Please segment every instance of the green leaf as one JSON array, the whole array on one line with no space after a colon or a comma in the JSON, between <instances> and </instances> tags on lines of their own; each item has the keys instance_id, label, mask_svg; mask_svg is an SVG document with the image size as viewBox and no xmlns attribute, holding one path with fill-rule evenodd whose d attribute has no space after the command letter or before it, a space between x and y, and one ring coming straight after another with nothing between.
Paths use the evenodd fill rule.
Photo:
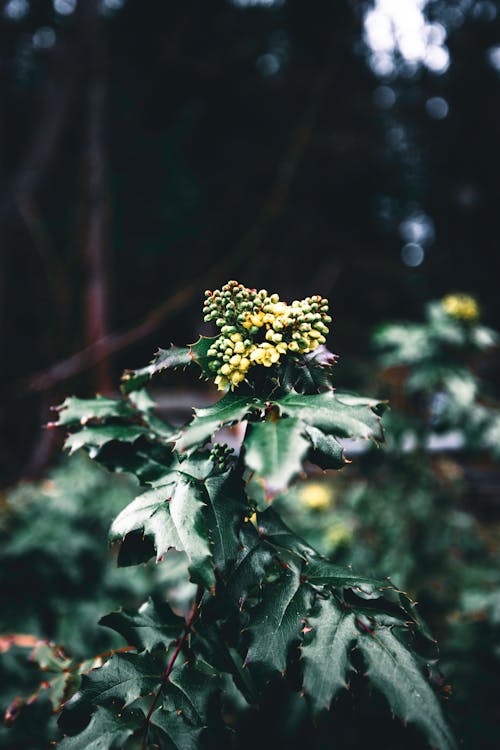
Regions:
<instances>
[{"instance_id":1,"label":"green leaf","mask_svg":"<svg viewBox=\"0 0 500 750\"><path fill-rule=\"evenodd\" d=\"M185 720L183 716L174 711L169 711L162 707L154 711L151 720L151 726L157 729L163 742L170 743L166 745L162 744L162 750L171 750L172 746L179 750L199 750L200 744L200 736L204 728L203 726L195 725Z\"/></svg>"},{"instance_id":2,"label":"green leaf","mask_svg":"<svg viewBox=\"0 0 500 750\"><path fill-rule=\"evenodd\" d=\"M309 448L309 441L303 436L304 426L300 420L292 418L250 424L244 442L245 453L244 458L246 466L262 478L271 492L275 492L285 488L296 475L302 471L302 462Z\"/></svg>"},{"instance_id":3,"label":"green leaf","mask_svg":"<svg viewBox=\"0 0 500 750\"><path fill-rule=\"evenodd\" d=\"M339 691L347 686L347 675L351 668L349 661L349 653L353 643L359 635L353 613L342 609L331 596L327 599L318 598L312 612L307 619L307 626L312 629L305 636L302 648L302 659L304 674L303 689L308 697L313 713L316 714L323 710L329 710L333 698Z\"/></svg>"},{"instance_id":4,"label":"green leaf","mask_svg":"<svg viewBox=\"0 0 500 750\"><path fill-rule=\"evenodd\" d=\"M220 336L210 337L201 336L196 343L190 345L191 355L192 359L199 365L203 372L208 377L214 377L214 372L207 366L210 360L207 355L208 350L212 347L213 344Z\"/></svg>"},{"instance_id":5,"label":"green leaf","mask_svg":"<svg viewBox=\"0 0 500 750\"><path fill-rule=\"evenodd\" d=\"M214 404L206 408L196 410L192 422L181 431L181 435L175 446L180 451L185 451L204 444L209 441L213 434L222 427L242 420L252 411L263 408L262 402L249 396L238 396L229 391L224 397Z\"/></svg>"},{"instance_id":6,"label":"green leaf","mask_svg":"<svg viewBox=\"0 0 500 750\"><path fill-rule=\"evenodd\" d=\"M179 711L194 724L202 725L206 722L210 698L219 687L218 674L207 662L199 658L193 663L186 663L172 671L169 680L163 705L172 710Z\"/></svg>"},{"instance_id":7,"label":"green leaf","mask_svg":"<svg viewBox=\"0 0 500 750\"><path fill-rule=\"evenodd\" d=\"M227 592L230 598L237 604L241 604L247 596L249 592L260 585L274 557L273 551L270 545L264 544L257 531L251 522L246 522L240 530L240 539L241 545L235 565L227 583Z\"/></svg>"},{"instance_id":8,"label":"green leaf","mask_svg":"<svg viewBox=\"0 0 500 750\"><path fill-rule=\"evenodd\" d=\"M144 535L152 537L156 551L157 561L161 561L168 550L173 547L182 551L182 544L170 514L169 501L173 491L174 482L145 492L130 503L117 517L112 525L110 535L113 541L122 539L135 530L142 530Z\"/></svg>"},{"instance_id":9,"label":"green leaf","mask_svg":"<svg viewBox=\"0 0 500 750\"><path fill-rule=\"evenodd\" d=\"M192 362L191 351L189 347L178 347L172 346L168 349L159 349L150 364L146 367L135 370L127 370L122 377L122 389L124 393L129 393L144 387L153 376L168 369L187 365Z\"/></svg>"},{"instance_id":10,"label":"green leaf","mask_svg":"<svg viewBox=\"0 0 500 750\"><path fill-rule=\"evenodd\" d=\"M180 551L185 551L190 561L189 569L194 581L212 589L215 585L215 576L211 561L211 555L205 513L206 493L202 484L177 472L172 472L170 482L148 491L138 497L120 513L113 523L111 530L111 539L124 538L133 531L142 530L144 534L152 537L157 554L157 561L161 560L169 549L173 547Z\"/></svg>"},{"instance_id":11,"label":"green leaf","mask_svg":"<svg viewBox=\"0 0 500 750\"><path fill-rule=\"evenodd\" d=\"M248 505L242 480L235 475L233 470L228 470L223 474L210 477L204 482L208 497L208 507L207 522L209 527L215 564L221 572L226 572L237 557L240 542L239 540L238 531L248 510Z\"/></svg>"},{"instance_id":12,"label":"green leaf","mask_svg":"<svg viewBox=\"0 0 500 750\"><path fill-rule=\"evenodd\" d=\"M99 707L93 715L87 727L78 735L65 738L56 746L62 750L121 750L125 747L125 743L138 727L138 719L133 714L117 715L107 708Z\"/></svg>"},{"instance_id":13,"label":"green leaf","mask_svg":"<svg viewBox=\"0 0 500 750\"><path fill-rule=\"evenodd\" d=\"M155 647L162 645L168 648L172 642L178 638L185 625L184 619L174 614L167 603L149 598L135 613L124 610L113 612L101 618L99 624L114 630L124 637L127 644L135 647L140 651L152 651Z\"/></svg>"},{"instance_id":14,"label":"green leaf","mask_svg":"<svg viewBox=\"0 0 500 750\"><path fill-rule=\"evenodd\" d=\"M64 448L69 449L70 454L83 447L86 448L91 458L95 457L100 449L109 442L116 441L128 443L132 443L141 437L150 435L150 432L145 428L138 425L108 424L110 425L97 425L85 427L77 432L67 435Z\"/></svg>"},{"instance_id":15,"label":"green leaf","mask_svg":"<svg viewBox=\"0 0 500 750\"><path fill-rule=\"evenodd\" d=\"M380 442L383 438L379 417L375 410L379 410L382 405L380 401L330 391L321 394L303 395L292 392L275 402L284 415L301 419L308 424L319 429L329 435L346 438L373 439Z\"/></svg>"},{"instance_id":16,"label":"green leaf","mask_svg":"<svg viewBox=\"0 0 500 750\"><path fill-rule=\"evenodd\" d=\"M312 394L332 388L332 368L330 364L324 364L311 357L297 355L295 356L287 356L280 370L280 378L282 386L289 391L295 390L296 392L304 394ZM334 359L334 354L330 356Z\"/></svg>"},{"instance_id":17,"label":"green leaf","mask_svg":"<svg viewBox=\"0 0 500 750\"><path fill-rule=\"evenodd\" d=\"M190 560L189 568L193 581L211 589L215 588L215 576L208 537L208 532L205 515L205 507L206 493L202 485L182 477L177 483L169 504L170 514L185 552Z\"/></svg>"},{"instance_id":18,"label":"green leaf","mask_svg":"<svg viewBox=\"0 0 500 750\"><path fill-rule=\"evenodd\" d=\"M301 640L302 621L311 607L314 595L312 589L302 583L299 566L287 566L275 582L267 584L263 589L261 602L249 610L249 622L248 629L251 635L251 643L246 658L246 662L255 666L264 673L275 672L285 673L289 654L291 647Z\"/></svg>"},{"instance_id":19,"label":"green leaf","mask_svg":"<svg viewBox=\"0 0 500 750\"><path fill-rule=\"evenodd\" d=\"M81 425L85 425L93 421L101 421L107 419L136 419L137 413L132 405L122 399L112 399L101 396L97 396L92 399L82 399L75 397L69 397L59 406L55 408L58 413L57 422L51 423L48 426Z\"/></svg>"},{"instance_id":20,"label":"green leaf","mask_svg":"<svg viewBox=\"0 0 500 750\"><path fill-rule=\"evenodd\" d=\"M119 653L114 655L101 667L93 670L84 678L82 699L94 705L104 705L116 702L125 707L133 702L142 695L146 695L157 688L161 680L165 667L162 659L147 653L138 654L132 653Z\"/></svg>"},{"instance_id":21,"label":"green leaf","mask_svg":"<svg viewBox=\"0 0 500 750\"><path fill-rule=\"evenodd\" d=\"M308 458L315 464L324 470L331 469L337 470L343 468L348 462L344 455L344 448L332 435L328 435L315 427L308 425L304 425L304 433L309 439L312 445L312 450Z\"/></svg>"},{"instance_id":22,"label":"green leaf","mask_svg":"<svg viewBox=\"0 0 500 750\"><path fill-rule=\"evenodd\" d=\"M397 637L391 628L377 627L372 634L366 632L358 639L357 646L367 661L367 674L371 683L385 695L393 712L404 721L413 723L424 732L432 746L444 750L451 750L457 746L445 721L439 701L432 688L423 674L416 657L412 653Z\"/></svg>"}]
</instances>

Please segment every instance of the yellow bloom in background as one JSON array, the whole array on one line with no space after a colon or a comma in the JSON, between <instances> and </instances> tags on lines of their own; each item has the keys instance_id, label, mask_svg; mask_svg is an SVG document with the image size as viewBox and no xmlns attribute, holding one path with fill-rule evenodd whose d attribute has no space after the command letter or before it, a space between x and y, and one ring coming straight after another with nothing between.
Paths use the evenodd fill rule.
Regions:
<instances>
[{"instance_id":1,"label":"yellow bloom in background","mask_svg":"<svg viewBox=\"0 0 500 750\"><path fill-rule=\"evenodd\" d=\"M328 486L322 483L307 483L302 487L299 495L301 503L310 509L317 510L324 510L329 507L333 498L333 492Z\"/></svg>"},{"instance_id":2,"label":"yellow bloom in background","mask_svg":"<svg viewBox=\"0 0 500 750\"><path fill-rule=\"evenodd\" d=\"M352 540L352 536L353 536L351 528L342 522L338 520L328 527L325 537L328 544L334 548L343 544L348 545Z\"/></svg>"},{"instance_id":3,"label":"yellow bloom in background","mask_svg":"<svg viewBox=\"0 0 500 750\"><path fill-rule=\"evenodd\" d=\"M442 301L442 306L447 314L456 319L468 322L472 322L478 319L480 312L478 303L472 296L464 294L451 294L444 297Z\"/></svg>"}]
</instances>

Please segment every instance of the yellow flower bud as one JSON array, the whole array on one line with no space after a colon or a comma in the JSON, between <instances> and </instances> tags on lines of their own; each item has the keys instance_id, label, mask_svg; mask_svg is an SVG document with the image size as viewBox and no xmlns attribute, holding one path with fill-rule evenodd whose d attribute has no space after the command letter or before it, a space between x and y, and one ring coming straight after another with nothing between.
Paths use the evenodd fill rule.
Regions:
<instances>
[{"instance_id":1,"label":"yellow flower bud","mask_svg":"<svg viewBox=\"0 0 500 750\"><path fill-rule=\"evenodd\" d=\"M240 363L241 359L240 355L236 354L230 358L230 364L234 366L234 367L238 367Z\"/></svg>"},{"instance_id":2,"label":"yellow flower bud","mask_svg":"<svg viewBox=\"0 0 500 750\"><path fill-rule=\"evenodd\" d=\"M233 386L236 386L243 381L245 377L243 373L239 371L234 371L230 377L231 382Z\"/></svg>"},{"instance_id":3,"label":"yellow flower bud","mask_svg":"<svg viewBox=\"0 0 500 750\"><path fill-rule=\"evenodd\" d=\"M223 364L220 370L221 374L225 376L230 374L232 369L230 365L231 364L225 363L227 364Z\"/></svg>"}]
</instances>

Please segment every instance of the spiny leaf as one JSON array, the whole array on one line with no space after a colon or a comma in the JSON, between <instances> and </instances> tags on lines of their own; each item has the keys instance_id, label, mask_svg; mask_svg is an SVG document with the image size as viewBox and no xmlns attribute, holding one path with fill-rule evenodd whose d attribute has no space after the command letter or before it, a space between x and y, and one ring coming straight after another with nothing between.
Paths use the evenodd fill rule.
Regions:
<instances>
[{"instance_id":1,"label":"spiny leaf","mask_svg":"<svg viewBox=\"0 0 500 750\"><path fill-rule=\"evenodd\" d=\"M325 364L317 361L313 358L298 355L286 357L282 366L280 374L280 380L282 385L286 390L290 391L294 390L299 393L306 394L311 394L332 388L332 369L330 364Z\"/></svg>"},{"instance_id":2,"label":"spiny leaf","mask_svg":"<svg viewBox=\"0 0 500 750\"><path fill-rule=\"evenodd\" d=\"M118 716L112 711L103 707L99 707L92 716L89 724L82 732L75 736L65 738L56 746L62 750L122 750L127 740L139 727L140 715L132 713Z\"/></svg>"},{"instance_id":3,"label":"spiny leaf","mask_svg":"<svg viewBox=\"0 0 500 750\"><path fill-rule=\"evenodd\" d=\"M206 479L205 483L208 499L208 507L207 522L209 527L214 559L218 569L222 572L226 572L237 557L239 546L238 530L241 525L248 508L242 480L235 476L234 472L230 469L223 474L210 477Z\"/></svg>"},{"instance_id":4,"label":"spiny leaf","mask_svg":"<svg viewBox=\"0 0 500 750\"><path fill-rule=\"evenodd\" d=\"M124 610L113 612L101 618L99 624L112 629L122 635L128 644L134 646L140 651L151 651L159 645L163 645L167 648L178 637L185 625L184 619L174 614L167 603L149 598L135 613Z\"/></svg>"},{"instance_id":5,"label":"spiny leaf","mask_svg":"<svg viewBox=\"0 0 500 750\"><path fill-rule=\"evenodd\" d=\"M372 633L366 633L358 639L357 646L365 658L368 666L367 673L369 679L386 697L393 712L404 721L414 723L424 732L432 746L444 750L451 750L457 746L444 719L439 701L424 675L416 658L408 648L403 645L391 628L379 627Z\"/></svg>"},{"instance_id":6,"label":"spiny leaf","mask_svg":"<svg viewBox=\"0 0 500 750\"><path fill-rule=\"evenodd\" d=\"M174 368L190 364L192 360L191 355L191 351L189 347L178 347L172 346L168 349L159 349L152 361L148 366L135 370L127 370L122 377L122 389L125 394L141 388L150 380L152 376L170 368Z\"/></svg>"},{"instance_id":7,"label":"spiny leaf","mask_svg":"<svg viewBox=\"0 0 500 750\"><path fill-rule=\"evenodd\" d=\"M210 665L202 659L198 658L192 663L186 663L172 671L169 680L163 703L164 707L181 712L194 724L202 725L206 723L209 702L212 695L217 689L219 684L217 671Z\"/></svg>"},{"instance_id":8,"label":"spiny leaf","mask_svg":"<svg viewBox=\"0 0 500 750\"><path fill-rule=\"evenodd\" d=\"M142 695L148 694L158 686L162 678L165 666L162 659L155 655L144 653L140 654L130 653L114 654L102 667L93 670L84 678L82 699L93 705L106 705L118 701L121 705L126 706L132 703Z\"/></svg>"},{"instance_id":9,"label":"spiny leaf","mask_svg":"<svg viewBox=\"0 0 500 750\"><path fill-rule=\"evenodd\" d=\"M213 567L205 514L205 509L206 492L201 484L181 478L177 483L169 505L170 513L184 550L190 561L189 568L193 581L201 584L210 589L215 588L215 575Z\"/></svg>"},{"instance_id":10,"label":"spiny leaf","mask_svg":"<svg viewBox=\"0 0 500 750\"><path fill-rule=\"evenodd\" d=\"M111 530L112 539L122 538L134 531L143 529L144 535L151 535L157 554L157 560L161 560L168 550L173 547L180 551L185 551L190 561L189 569L194 580L211 589L215 584L215 576L211 561L211 555L206 522L204 515L206 494L202 484L177 472L172 472L170 482L148 491L138 497L120 513L113 523Z\"/></svg>"},{"instance_id":11,"label":"spiny leaf","mask_svg":"<svg viewBox=\"0 0 500 750\"><path fill-rule=\"evenodd\" d=\"M246 522L240 530L240 539L241 545L237 560L227 583L227 593L234 602L241 604L249 592L261 583L274 557L272 548L263 542L258 533L251 522Z\"/></svg>"},{"instance_id":12,"label":"spiny leaf","mask_svg":"<svg viewBox=\"0 0 500 750\"><path fill-rule=\"evenodd\" d=\"M200 735L205 727L198 725L194 725L176 711L170 711L161 707L155 710L151 718L151 725L158 730L163 743L167 742L168 744L162 744L162 748L166 750L172 750L174 747L178 750L199 750L200 744Z\"/></svg>"},{"instance_id":13,"label":"spiny leaf","mask_svg":"<svg viewBox=\"0 0 500 750\"><path fill-rule=\"evenodd\" d=\"M264 480L266 486L271 493L278 491L286 487L290 482L302 469L302 461L309 447L307 439L303 436L304 426L298 419L289 418L250 424L244 442L245 452L244 456L246 466Z\"/></svg>"},{"instance_id":14,"label":"spiny leaf","mask_svg":"<svg viewBox=\"0 0 500 750\"><path fill-rule=\"evenodd\" d=\"M308 457L310 461L325 470L330 469L338 470L344 467L348 463L344 455L344 449L334 436L326 434L317 428L310 425L304 425L304 433L309 439L312 445L312 449Z\"/></svg>"},{"instance_id":15,"label":"spiny leaf","mask_svg":"<svg viewBox=\"0 0 500 750\"><path fill-rule=\"evenodd\" d=\"M302 584L299 567L290 565L284 569L281 575L275 582L267 584L263 590L261 602L249 610L249 622L248 629L251 635L251 642L245 662L258 667L259 671L266 673L278 671L283 674L286 670L289 652L292 646L301 640L301 622L308 612L313 602L313 590Z\"/></svg>"},{"instance_id":16,"label":"spiny leaf","mask_svg":"<svg viewBox=\"0 0 500 750\"><path fill-rule=\"evenodd\" d=\"M219 336L213 337L207 337L201 336L195 343L190 345L191 356L193 360L199 365L203 372L208 377L214 377L214 372L208 367L209 359L207 353Z\"/></svg>"},{"instance_id":17,"label":"spiny leaf","mask_svg":"<svg viewBox=\"0 0 500 750\"><path fill-rule=\"evenodd\" d=\"M49 426L58 426L85 425L93 421L101 421L107 419L134 419L137 413L132 405L122 399L113 399L97 395L94 399L82 399L75 397L69 397L56 409L58 413L58 418L56 422L50 424Z\"/></svg>"},{"instance_id":18,"label":"spiny leaf","mask_svg":"<svg viewBox=\"0 0 500 750\"><path fill-rule=\"evenodd\" d=\"M246 417L251 411L263 408L263 404L260 400L247 396L238 396L229 391L221 400L206 408L195 410L195 414L191 423L181 431L180 439L176 442L177 450L184 451L206 443L216 431L225 425L240 421Z\"/></svg>"},{"instance_id":19,"label":"spiny leaf","mask_svg":"<svg viewBox=\"0 0 500 750\"><path fill-rule=\"evenodd\" d=\"M309 699L313 713L317 713L330 707L331 702L336 693L346 687L347 675L351 668L349 661L349 652L359 633L356 627L354 614L347 610L342 610L336 601L331 597L327 599L318 598L312 612L307 618L307 626L312 629L305 636L302 648L302 660L304 668L303 688Z\"/></svg>"},{"instance_id":20,"label":"spiny leaf","mask_svg":"<svg viewBox=\"0 0 500 750\"><path fill-rule=\"evenodd\" d=\"M379 401L352 396L347 394L328 391L320 394L304 395L291 392L281 399L275 402L282 412L291 417L296 417L328 434L338 437L383 440L379 417L376 412L383 406Z\"/></svg>"},{"instance_id":21,"label":"spiny leaf","mask_svg":"<svg viewBox=\"0 0 500 750\"><path fill-rule=\"evenodd\" d=\"M133 531L142 530L145 536L151 536L154 542L158 561L160 561L171 547L182 550L182 544L171 516L168 502L173 490L173 482L145 492L128 505L117 517L112 525L110 535L112 540L121 540Z\"/></svg>"},{"instance_id":22,"label":"spiny leaf","mask_svg":"<svg viewBox=\"0 0 500 750\"><path fill-rule=\"evenodd\" d=\"M91 458L95 457L100 449L109 442L116 441L128 443L133 443L139 438L150 434L147 429L138 425L109 424L105 425L96 425L85 427L77 432L68 435L65 442L65 448L69 450L70 454L83 447L86 448Z\"/></svg>"}]
</instances>

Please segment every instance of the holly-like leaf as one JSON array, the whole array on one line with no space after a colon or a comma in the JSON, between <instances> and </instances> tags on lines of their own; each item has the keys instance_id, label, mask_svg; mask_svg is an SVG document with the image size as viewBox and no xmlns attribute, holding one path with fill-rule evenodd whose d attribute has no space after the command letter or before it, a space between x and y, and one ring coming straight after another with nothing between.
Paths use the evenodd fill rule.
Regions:
<instances>
[{"instance_id":1,"label":"holly-like leaf","mask_svg":"<svg viewBox=\"0 0 500 750\"><path fill-rule=\"evenodd\" d=\"M190 345L191 356L193 361L197 363L207 377L214 377L214 372L208 367L209 359L207 353L219 336L213 337L207 337L201 336L196 343Z\"/></svg>"},{"instance_id":2,"label":"holly-like leaf","mask_svg":"<svg viewBox=\"0 0 500 750\"><path fill-rule=\"evenodd\" d=\"M168 349L159 349L150 364L146 367L135 370L126 370L122 378L122 389L125 394L143 388L153 376L168 369L174 368L191 364L192 360L190 347L178 347L172 346Z\"/></svg>"},{"instance_id":3,"label":"holly-like leaf","mask_svg":"<svg viewBox=\"0 0 500 750\"><path fill-rule=\"evenodd\" d=\"M172 494L174 484L172 482L147 491L131 502L117 517L112 525L110 535L112 541L122 540L135 531L142 531L144 536L151 536L156 552L157 561L162 560L167 551L173 547L182 551L182 544L170 514L169 501ZM134 562L128 563L119 557L118 564L135 564Z\"/></svg>"},{"instance_id":4,"label":"holly-like leaf","mask_svg":"<svg viewBox=\"0 0 500 750\"><path fill-rule=\"evenodd\" d=\"M302 471L302 462L310 446L308 441L303 434L303 424L299 419L288 418L250 424L244 442L246 466L264 480L266 486L271 493L278 491L286 487L295 476Z\"/></svg>"},{"instance_id":5,"label":"holly-like leaf","mask_svg":"<svg viewBox=\"0 0 500 750\"><path fill-rule=\"evenodd\" d=\"M274 557L272 548L263 542L257 531L251 522L246 522L240 530L240 548L237 560L227 583L227 593L234 602L241 604L245 599L249 592L260 585Z\"/></svg>"},{"instance_id":6,"label":"holly-like leaf","mask_svg":"<svg viewBox=\"0 0 500 750\"><path fill-rule=\"evenodd\" d=\"M206 408L196 409L193 419L190 424L181 431L180 437L175 444L178 451L185 451L204 444L209 441L213 434L224 426L243 420L251 411L263 408L262 401L248 396L238 396L229 391L224 397L214 404Z\"/></svg>"},{"instance_id":7,"label":"holly-like leaf","mask_svg":"<svg viewBox=\"0 0 500 750\"><path fill-rule=\"evenodd\" d=\"M124 420L134 419L137 415L136 411L131 404L122 399L113 399L97 395L94 399L82 399L75 397L69 397L59 406L55 408L58 413L57 421L49 424L50 427L61 426L88 425L88 423L99 422L109 419Z\"/></svg>"},{"instance_id":8,"label":"holly-like leaf","mask_svg":"<svg viewBox=\"0 0 500 750\"><path fill-rule=\"evenodd\" d=\"M291 392L275 403L284 415L301 419L307 424L317 428L329 435L346 438L372 439L380 442L383 438L379 414L384 405L380 401L330 391L321 394L303 395Z\"/></svg>"},{"instance_id":9,"label":"holly-like leaf","mask_svg":"<svg viewBox=\"0 0 500 750\"><path fill-rule=\"evenodd\" d=\"M62 750L123 750L127 740L139 727L140 715L132 712L118 715L108 708L99 707L92 716L89 724L82 732L75 736L64 738L57 746Z\"/></svg>"},{"instance_id":10,"label":"holly-like leaf","mask_svg":"<svg viewBox=\"0 0 500 750\"><path fill-rule=\"evenodd\" d=\"M289 564L275 582L267 584L263 590L261 602L249 611L249 622L248 629L251 635L251 643L246 658L246 662L255 666L264 673L277 672L284 673L287 667L288 657L291 647L300 641L301 637L302 620L307 614L312 604L314 595L312 589L302 583L300 567Z\"/></svg>"},{"instance_id":11,"label":"holly-like leaf","mask_svg":"<svg viewBox=\"0 0 500 750\"><path fill-rule=\"evenodd\" d=\"M189 568L193 581L211 589L215 588L215 577L208 535L208 531L205 514L206 492L201 484L183 477L177 482L169 506L170 514L177 531L182 547L190 561Z\"/></svg>"},{"instance_id":12,"label":"holly-like leaf","mask_svg":"<svg viewBox=\"0 0 500 750\"><path fill-rule=\"evenodd\" d=\"M288 391L294 391L304 394L312 394L331 389L332 387L332 368L330 364L323 363L311 357L299 356L289 356L285 359L280 371L280 381L283 387ZM334 361L336 355L331 355Z\"/></svg>"},{"instance_id":13,"label":"holly-like leaf","mask_svg":"<svg viewBox=\"0 0 500 750\"><path fill-rule=\"evenodd\" d=\"M439 701L423 673L416 656L398 638L392 628L378 627L372 632L366 632L357 640L357 646L362 653L367 663L367 675L371 683L385 695L393 712L405 722L412 722L424 732L432 746L444 750L453 750L457 746L445 721Z\"/></svg>"},{"instance_id":14,"label":"holly-like leaf","mask_svg":"<svg viewBox=\"0 0 500 750\"><path fill-rule=\"evenodd\" d=\"M155 655L144 653L140 654L132 653L116 653L102 667L92 670L83 680L82 693L82 699L87 703L95 705L109 705L116 702L125 707L129 705L143 695L150 694L160 684L165 667L164 660Z\"/></svg>"},{"instance_id":15,"label":"holly-like leaf","mask_svg":"<svg viewBox=\"0 0 500 750\"><path fill-rule=\"evenodd\" d=\"M343 468L348 462L344 455L344 448L333 435L327 435L319 429L310 425L306 425L304 431L312 445L312 450L308 457L310 461L325 470L332 469L337 470Z\"/></svg>"},{"instance_id":16,"label":"holly-like leaf","mask_svg":"<svg viewBox=\"0 0 500 750\"><path fill-rule=\"evenodd\" d=\"M94 425L85 427L77 432L69 434L65 442L65 448L68 449L70 454L81 448L85 447L91 458L95 457L101 448L109 442L116 441L127 443L134 443L138 438L150 435L149 431L145 428L139 425L107 424L105 425Z\"/></svg>"},{"instance_id":17,"label":"holly-like leaf","mask_svg":"<svg viewBox=\"0 0 500 750\"><path fill-rule=\"evenodd\" d=\"M248 506L242 480L230 469L223 474L212 476L206 479L205 486L208 498L208 506L207 521L210 532L214 560L219 570L224 573L236 559L240 543L238 532L247 511Z\"/></svg>"},{"instance_id":18,"label":"holly-like leaf","mask_svg":"<svg viewBox=\"0 0 500 750\"><path fill-rule=\"evenodd\" d=\"M161 560L170 548L185 552L190 561L189 569L194 581L210 588L215 587L215 576L212 564L205 513L206 491L201 483L178 472L172 472L170 482L151 489L138 497L121 512L112 524L111 535L112 540L122 539L134 531L141 530L145 536L151 536L156 550L157 561ZM119 563L129 564L125 561L119 559Z\"/></svg>"},{"instance_id":19,"label":"holly-like leaf","mask_svg":"<svg viewBox=\"0 0 500 750\"><path fill-rule=\"evenodd\" d=\"M353 612L342 608L331 596L327 599L317 599L312 613L307 618L307 634L302 645L303 681L303 689L308 697L314 714L329 709L333 698L339 691L347 686L347 675L352 668L349 659L349 652L359 633Z\"/></svg>"},{"instance_id":20,"label":"holly-like leaf","mask_svg":"<svg viewBox=\"0 0 500 750\"><path fill-rule=\"evenodd\" d=\"M167 603L149 598L136 613L124 610L113 612L101 618L98 623L113 630L123 636L128 645L132 645L140 651L151 651L162 644L167 649L172 642L178 638L185 625L184 619L173 613L171 609Z\"/></svg>"}]
</instances>

